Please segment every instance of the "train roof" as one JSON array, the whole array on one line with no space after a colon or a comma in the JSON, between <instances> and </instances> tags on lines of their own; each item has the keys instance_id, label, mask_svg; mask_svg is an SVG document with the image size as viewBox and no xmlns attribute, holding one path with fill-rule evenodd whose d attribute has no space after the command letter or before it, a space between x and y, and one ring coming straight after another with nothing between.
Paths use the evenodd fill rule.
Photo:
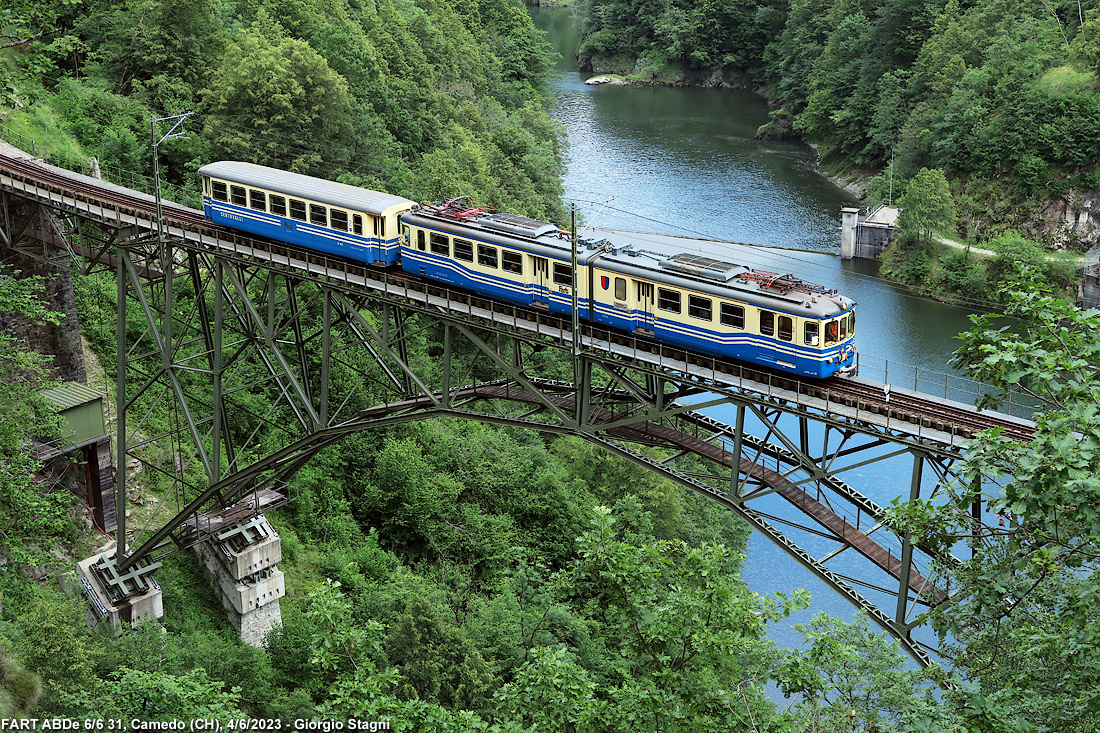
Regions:
<instances>
[{"instance_id":1,"label":"train roof","mask_svg":"<svg viewBox=\"0 0 1100 733\"><path fill-rule=\"evenodd\" d=\"M415 202L399 196L245 162L231 161L218 161L199 168L200 175L214 177L231 182L259 187L284 194L377 216L384 216L402 212L413 206Z\"/></svg>"},{"instance_id":2,"label":"train roof","mask_svg":"<svg viewBox=\"0 0 1100 733\"><path fill-rule=\"evenodd\" d=\"M578 261L648 280L692 289L720 297L734 298L759 306L823 319L833 317L852 308L855 302L833 290L804 281L790 273L765 272L731 261L736 252L727 244L690 239L690 246L700 252L685 252L689 244L676 238L613 230L601 230L594 235L579 237ZM417 207L402 219L503 246L517 246L538 254L568 262L571 258L570 236L554 224L512 215L469 209L456 216L437 205Z\"/></svg>"}]
</instances>

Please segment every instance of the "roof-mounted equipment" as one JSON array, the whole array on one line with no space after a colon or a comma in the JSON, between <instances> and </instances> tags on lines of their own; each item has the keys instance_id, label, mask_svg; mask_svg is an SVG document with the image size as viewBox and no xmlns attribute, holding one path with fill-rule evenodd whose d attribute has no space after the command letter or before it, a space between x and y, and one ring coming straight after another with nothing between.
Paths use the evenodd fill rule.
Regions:
<instances>
[{"instance_id":1,"label":"roof-mounted equipment","mask_svg":"<svg viewBox=\"0 0 1100 733\"><path fill-rule=\"evenodd\" d=\"M465 221L478 219L492 213L494 209L487 207L478 207L470 196L462 196L439 203L422 205L420 209L427 213Z\"/></svg>"},{"instance_id":2,"label":"roof-mounted equipment","mask_svg":"<svg viewBox=\"0 0 1100 733\"><path fill-rule=\"evenodd\" d=\"M782 295L792 291L796 291L812 295L829 296L836 295L838 291L805 281L795 276L791 273L779 273L754 270L739 275L741 280L749 282L756 282L761 290L772 289L778 290Z\"/></svg>"},{"instance_id":3,"label":"roof-mounted equipment","mask_svg":"<svg viewBox=\"0 0 1100 733\"><path fill-rule=\"evenodd\" d=\"M480 223L484 226L491 229L525 237L536 238L547 234L559 232L559 227L551 223L513 214L503 213L495 213L484 218Z\"/></svg>"},{"instance_id":4,"label":"roof-mounted equipment","mask_svg":"<svg viewBox=\"0 0 1100 733\"><path fill-rule=\"evenodd\" d=\"M659 266L668 269L717 281L726 282L749 271L745 266L713 259L704 256L687 253L680 253L660 261Z\"/></svg>"}]
</instances>

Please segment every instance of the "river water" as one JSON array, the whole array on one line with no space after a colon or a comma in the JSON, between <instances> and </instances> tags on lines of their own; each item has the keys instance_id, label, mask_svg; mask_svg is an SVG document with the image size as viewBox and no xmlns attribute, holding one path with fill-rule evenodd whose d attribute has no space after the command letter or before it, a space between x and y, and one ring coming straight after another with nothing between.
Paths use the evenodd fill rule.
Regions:
<instances>
[{"instance_id":1,"label":"river water","mask_svg":"<svg viewBox=\"0 0 1100 733\"><path fill-rule=\"evenodd\" d=\"M574 202L585 222L599 226L756 245L751 247L730 246L730 259L760 269L783 270L839 290L859 303L859 343L861 376L902 386L973 401L966 388L954 380L948 361L957 344L952 336L968 327L968 311L917 297L877 276L877 263L859 260L842 262L839 257L840 209L859 202L815 171L813 151L801 143L756 141L754 132L769 118L766 100L747 92L698 88L587 86L575 67L576 31L570 11L562 8L530 8L535 21L562 56L554 89L558 98L556 114L568 134L568 162L564 177L566 202ZM819 610L850 619L855 609L769 541L755 533L749 542L743 577L751 589L763 594L806 588L812 593L812 607L794 620L802 623ZM901 458L850 471L843 478L882 505L908 491L911 462ZM843 573L865 567L847 552L828 565ZM796 646L801 638L785 624L771 634L783 646ZM808 534L798 540L818 557L833 547ZM892 613L893 599L866 590L865 595ZM779 500L765 511L794 519ZM866 580L884 585L897 584L884 575ZM729 421L733 409L710 414Z\"/></svg>"}]
</instances>

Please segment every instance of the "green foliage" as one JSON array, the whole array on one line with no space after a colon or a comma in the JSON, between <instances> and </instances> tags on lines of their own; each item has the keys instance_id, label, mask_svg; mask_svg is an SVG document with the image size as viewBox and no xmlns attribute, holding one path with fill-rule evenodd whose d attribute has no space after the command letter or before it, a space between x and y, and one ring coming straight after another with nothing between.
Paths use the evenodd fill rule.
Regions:
<instances>
[{"instance_id":1,"label":"green foliage","mask_svg":"<svg viewBox=\"0 0 1100 733\"><path fill-rule=\"evenodd\" d=\"M1037 285L1032 277L1024 277L1010 283L1006 313L1016 324L998 327L990 316L975 316L956 358L971 376L994 386L982 404L996 406L1011 390L1024 392L1040 404L1033 440L1017 444L995 429L980 435L968 449L959 485L949 486L951 499L946 503L913 502L895 513L895 522L921 535L932 533L948 544L965 538L974 555L951 574L954 602L930 614L957 669L979 685L962 706L992 706L1003 719L1026 721L1037 731L1083 731L1095 729L1100 711L1100 660L1095 642L1100 636L1100 607L1093 589L1098 579L1100 482L1100 388L1094 375L1100 364L1100 345L1094 336L1100 325L1100 311L1081 311ZM973 501L982 501L1000 520L992 526L975 523L969 512Z\"/></svg>"},{"instance_id":2,"label":"green foliage","mask_svg":"<svg viewBox=\"0 0 1100 733\"><path fill-rule=\"evenodd\" d=\"M779 676L781 685L787 694L798 693L800 700L789 710L805 730L851 730L900 731L950 729L949 712L942 709L934 694L934 669L905 669L906 660L897 643L883 632L873 632L864 616L850 623L818 613L809 624L794 626L804 637L808 646L803 650L789 653Z\"/></svg>"},{"instance_id":3,"label":"green foliage","mask_svg":"<svg viewBox=\"0 0 1100 733\"><path fill-rule=\"evenodd\" d=\"M1069 57L1076 67L1095 76L1100 70L1100 12L1096 9L1089 9L1085 23L1078 30L1072 41L1069 50Z\"/></svg>"},{"instance_id":4,"label":"green foliage","mask_svg":"<svg viewBox=\"0 0 1100 733\"><path fill-rule=\"evenodd\" d=\"M778 22L775 13L769 13L770 5L760 8L733 0L680 1L661 4L640 0L583 0L577 5L584 22L578 54L582 67L616 65L621 72L648 64L656 66L658 70L718 70L740 75L760 69L767 32Z\"/></svg>"},{"instance_id":5,"label":"green foliage","mask_svg":"<svg viewBox=\"0 0 1100 733\"><path fill-rule=\"evenodd\" d=\"M346 166L351 158L353 101L346 81L306 42L289 37L277 20L261 9L252 23L241 31L228 46L221 64L214 72L204 96L204 107L207 116L206 129L216 157L244 160L275 167L285 166L297 172L320 176L325 171L320 153L292 154L289 166L283 161L290 140L324 140L327 145L324 160L327 165Z\"/></svg>"},{"instance_id":6,"label":"green foliage","mask_svg":"<svg viewBox=\"0 0 1100 733\"><path fill-rule=\"evenodd\" d=\"M597 624L621 630L618 638L608 640L612 663L598 698L583 677L567 691L559 685L533 696L514 686L501 690L502 702L527 725L544 716L538 698L563 694L568 708L579 709L578 729L609 730L727 730L744 726L750 719L771 714L762 690L775 660L773 647L764 637L766 621L778 619L806 605L806 598L768 600L747 591L733 573L739 560L724 547L706 544L694 548L681 541L657 541L636 545L618 539L610 509L597 508L592 528L578 539L579 559L557 580L566 597L576 599ZM563 679L572 663L567 657L537 654L527 665L557 665ZM589 729L582 724L590 717L601 722Z\"/></svg>"},{"instance_id":7,"label":"green foliage","mask_svg":"<svg viewBox=\"0 0 1100 733\"><path fill-rule=\"evenodd\" d=\"M179 675L156 671L145 672L121 667L107 680L98 679L81 693L65 695L64 700L70 715L77 719L168 721L217 720L224 724L240 718L242 714L236 706L239 698L239 687L224 692L222 682L211 679L204 669L195 669Z\"/></svg>"},{"instance_id":8,"label":"green foliage","mask_svg":"<svg viewBox=\"0 0 1100 733\"><path fill-rule=\"evenodd\" d=\"M0 714L8 718L14 718L26 716L36 704L42 693L42 684L38 676L24 669L12 651L6 645L0 644Z\"/></svg>"},{"instance_id":9,"label":"green foliage","mask_svg":"<svg viewBox=\"0 0 1100 733\"><path fill-rule=\"evenodd\" d=\"M5 560L0 566L0 577L7 583L19 577L21 564L42 567L57 565L57 559L50 551L53 544L73 539L75 527L68 514L74 500L67 492L40 493L31 478L41 466L29 453L27 446L32 439L51 440L59 434L58 420L52 409L38 396L38 391L49 386L48 360L41 355L27 350L19 339L6 327L0 330L0 514L5 518L4 531L0 533L0 555ZM0 316L15 317L34 323L60 323L60 316L48 310L39 296L42 287L40 278L22 278L0 267Z\"/></svg>"},{"instance_id":10,"label":"green foliage","mask_svg":"<svg viewBox=\"0 0 1100 733\"><path fill-rule=\"evenodd\" d=\"M898 200L899 209L898 226L916 236L917 241L926 240L936 231L953 234L955 214L954 203L945 177L941 170L923 168L914 174L905 187L905 191Z\"/></svg>"},{"instance_id":11,"label":"green foliage","mask_svg":"<svg viewBox=\"0 0 1100 733\"><path fill-rule=\"evenodd\" d=\"M93 5L86 14L76 22L75 30L87 43L90 49L87 58L88 67L94 76L112 80L115 90L123 94L139 91L162 102L172 99L187 100L202 83L209 60L221 54L226 28L210 20L219 8L215 0L178 0L172 3L155 0L117 0Z\"/></svg>"},{"instance_id":12,"label":"green foliage","mask_svg":"<svg viewBox=\"0 0 1100 733\"><path fill-rule=\"evenodd\" d=\"M25 668L41 677L46 693L43 705L48 709L58 710L54 706L66 695L80 690L94 675L97 660L102 652L96 639L89 633L84 620L84 609L79 602L60 598L55 595L40 594L34 597L14 622L14 628L17 633L15 648Z\"/></svg>"}]
</instances>

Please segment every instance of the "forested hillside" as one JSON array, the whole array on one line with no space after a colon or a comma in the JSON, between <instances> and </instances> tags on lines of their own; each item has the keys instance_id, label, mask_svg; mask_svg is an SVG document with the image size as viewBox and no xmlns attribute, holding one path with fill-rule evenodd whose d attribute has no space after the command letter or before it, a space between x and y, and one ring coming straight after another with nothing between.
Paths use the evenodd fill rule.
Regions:
<instances>
[{"instance_id":1,"label":"forested hillside","mask_svg":"<svg viewBox=\"0 0 1100 733\"><path fill-rule=\"evenodd\" d=\"M194 111L185 127L191 139L163 146L168 180L194 187L196 166L219 158L240 159L375 187L418 200L468 194L490 205L547 217L561 209L557 129L544 109L552 56L521 5L496 0L407 3L396 0L363 3L315 0L221 2L217 0L91 2L22 0L0 14L7 35L28 40L3 59L0 80L7 106L26 110L11 114L5 123L30 137L50 137L54 148L98 157L102 164L151 174L149 117Z\"/></svg>"},{"instance_id":2,"label":"forested hillside","mask_svg":"<svg viewBox=\"0 0 1100 733\"><path fill-rule=\"evenodd\" d=\"M1038 462L993 438L976 456L974 468L1019 468L1022 478L996 508L1020 521L975 540L989 550L951 576L963 613L947 607L935 617L959 669L955 688L933 694L949 671L908 669L897 648L866 624L819 617L802 628L804 648L781 650L768 637L769 626L807 603L804 593L765 599L738 580L747 529L733 514L581 441L456 421L415 423L354 435L314 456L286 489L297 500L267 516L281 535L287 586L282 623L259 650L240 643L192 556L179 552L158 571L167 616L115 637L87 630L81 603L59 590L58 576L105 541L67 491L46 491L36 480L26 441L51 436L57 427L34 393L53 378L50 365L4 330L0 335L0 715L78 719L83 729L108 729L113 721L217 720L225 731L243 717L271 720L273 729L295 730L294 720L389 721L400 731L837 731L1096 730L1098 708L1095 582L1096 523L1087 512L1068 522L1061 512L1096 506L1094 373L1100 354L1067 356L1063 373L1081 374L1076 392L1057 392ZM40 151L149 174L149 117L190 111L188 135L160 148L166 178L193 191L195 167L218 158L241 158L426 199L469 194L487 204L546 218L561 213L558 132L547 114L550 51L515 0L122 0L10 0L0 6L0 110L3 124L38 141ZM803 126L813 120L815 94L863 79L862 65L846 67L822 9L608 5L604 19L624 30L657 18L661 33L676 31L678 63L771 79ZM970 337L971 358L1007 382L1027 379L1041 395L1060 344L1038 324L1033 351L997 330ZM104 382L112 384L116 282L102 273L76 279L76 303L90 351L106 356ZM899 507L893 520L930 542L955 543L971 529L969 484L952 505ZM270 380L256 378L252 389L233 392L228 430L265 441L264 424L295 424ZM0 315L57 322L37 296L41 283L0 266ZM892 18L914 83L924 35L949 15L931 8L914 14L864 9L865 18ZM131 476L129 508L149 512L169 494L170 480L147 473ZM1035 94L1091 100L1091 75L1059 71L1077 87L1047 85L1044 66L1027 79ZM961 24L952 39L964 70L948 89L964 88L988 53ZM150 390L137 401L150 432L166 432L173 417ZM353 413L383 398L350 379L332 387ZM830 154L862 163L882 162L886 148L838 142ZM422 355L441 329L428 319L412 319L408 332ZM920 108L917 86L898 97L898 131ZM996 358L1013 347L1035 359L1024 375ZM1068 343L1084 343L1097 326L1092 316L1073 329ZM126 334L137 352L155 348L137 325ZM198 306L190 284L175 295L180 313ZM913 166L936 151L916 132ZM630 36L629 53L652 54L643 33ZM473 374L475 354L458 348L454 362ZM1044 313L1079 319L1034 294ZM1089 451L1074 455L1064 445L1090 435ZM196 392L211 388L197 371L184 377ZM1056 66L1058 43L1035 31ZM808 40L785 35L797 15ZM1056 512L1030 500L1032 483ZM1088 30L1063 27L1073 46ZM384 383L374 363L353 365ZM850 75L824 71L830 57ZM1058 29L1038 13L1033 28ZM954 10L960 25L973 10Z\"/></svg>"},{"instance_id":3,"label":"forested hillside","mask_svg":"<svg viewBox=\"0 0 1100 733\"><path fill-rule=\"evenodd\" d=\"M789 0L758 3L739 0L657 3L646 0L580 0L586 30L579 55L583 66L634 73L639 80L692 81L737 80L763 88L776 103L775 130L792 129L819 144L826 166L881 171L893 160L895 193L921 168L939 168L952 182L963 236L990 235L1012 225L1036 236L1050 236L1050 227L1034 219L1037 200L1100 189L1100 9L1065 0L1035 3L1012 0ZM883 179L869 198L886 195Z\"/></svg>"}]
</instances>

